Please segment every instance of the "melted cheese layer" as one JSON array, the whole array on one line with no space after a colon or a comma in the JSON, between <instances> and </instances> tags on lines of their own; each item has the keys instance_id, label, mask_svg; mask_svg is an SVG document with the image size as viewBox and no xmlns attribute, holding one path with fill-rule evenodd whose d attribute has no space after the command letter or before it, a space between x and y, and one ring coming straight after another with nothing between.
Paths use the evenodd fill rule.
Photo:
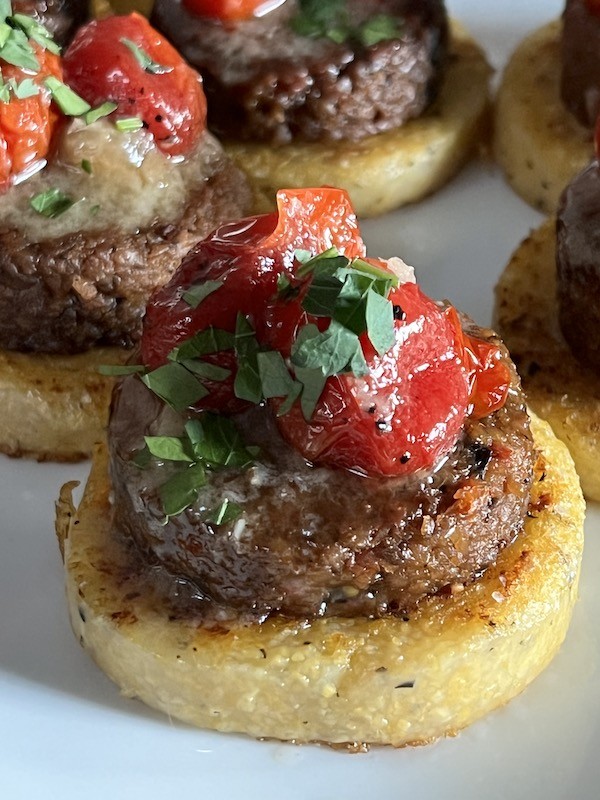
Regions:
<instances>
[{"instance_id":1,"label":"melted cheese layer","mask_svg":"<svg viewBox=\"0 0 600 800\"><path fill-rule=\"evenodd\" d=\"M113 124L103 119L87 127L80 120L74 120L62 131L53 159L36 173L9 189L0 199L0 230L17 229L33 242L61 237L75 233L111 229L126 233L135 233L157 222L167 223L176 221L182 213L190 193L214 173L221 157L221 147L210 134L205 133L194 151L184 160L169 159L157 149L152 136L144 130L128 133L117 130ZM72 207L54 219L44 216L31 208L31 201L36 195L57 188L75 202Z\"/></svg>"}]
</instances>

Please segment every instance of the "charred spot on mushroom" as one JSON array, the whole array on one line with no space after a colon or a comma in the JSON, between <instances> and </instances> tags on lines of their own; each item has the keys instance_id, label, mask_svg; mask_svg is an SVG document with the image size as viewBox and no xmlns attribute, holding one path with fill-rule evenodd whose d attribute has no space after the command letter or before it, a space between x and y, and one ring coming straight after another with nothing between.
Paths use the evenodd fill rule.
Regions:
<instances>
[{"instance_id":1,"label":"charred spot on mushroom","mask_svg":"<svg viewBox=\"0 0 600 800\"><path fill-rule=\"evenodd\" d=\"M487 467L492 457L492 449L480 442L475 441L470 447L473 460L473 465L471 469L471 476L476 477L483 478Z\"/></svg>"}]
</instances>

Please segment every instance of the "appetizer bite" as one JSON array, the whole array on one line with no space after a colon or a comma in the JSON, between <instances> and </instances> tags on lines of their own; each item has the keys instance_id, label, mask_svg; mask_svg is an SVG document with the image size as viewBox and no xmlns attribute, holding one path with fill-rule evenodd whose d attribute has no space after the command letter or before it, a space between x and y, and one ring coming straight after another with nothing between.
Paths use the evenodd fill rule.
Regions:
<instances>
[{"instance_id":1,"label":"appetizer bite","mask_svg":"<svg viewBox=\"0 0 600 800\"><path fill-rule=\"evenodd\" d=\"M328 184L346 188L359 215L372 216L419 199L444 183L460 168L479 139L487 106L489 69L481 51L461 28L449 25L442 0L368 0L281 0L274 2L208 2L204 0L156 0L152 20L204 77L208 103L208 127L224 139L226 150L249 177L254 189L256 211L272 210L278 187Z\"/></svg>"},{"instance_id":2,"label":"appetizer bite","mask_svg":"<svg viewBox=\"0 0 600 800\"><path fill-rule=\"evenodd\" d=\"M141 333L141 320L151 292L170 278L189 248L223 220L245 213L251 197L244 177L224 155L217 141L205 130L205 101L200 78L142 16L112 17L92 22L80 29L63 56L47 30L33 19L16 14L4 3L6 40L0 51L0 392L4 411L0 432L0 450L13 455L29 454L41 459L73 459L88 456L105 423L113 379L98 375L98 364L124 361Z\"/></svg>"},{"instance_id":3,"label":"appetizer bite","mask_svg":"<svg viewBox=\"0 0 600 800\"><path fill-rule=\"evenodd\" d=\"M600 445L600 240L600 163L597 157L566 187L561 197L556 218L550 219L519 246L496 286L496 325L507 343L519 370L532 408L550 423L556 435L566 443L574 460L586 496L592 500L600 500L600 474L597 467ZM596 151L600 152L600 128L596 129Z\"/></svg>"},{"instance_id":4,"label":"appetizer bite","mask_svg":"<svg viewBox=\"0 0 600 800\"><path fill-rule=\"evenodd\" d=\"M517 49L506 67L496 102L495 125L495 155L512 187L522 198L535 207L548 213L554 213L562 189L588 162L593 155L593 129L600 106L600 68L598 64L598 49L600 45L600 3L596 0L567 0L562 20L552 22L528 36Z\"/></svg>"},{"instance_id":5,"label":"appetizer bite","mask_svg":"<svg viewBox=\"0 0 600 800\"><path fill-rule=\"evenodd\" d=\"M401 259L368 259L347 194L335 189L280 190L277 213L222 226L193 250L169 284L155 292L145 317L139 362L115 390L107 445L100 448L79 510L74 509L67 484L58 505L57 530L64 558L71 621L77 638L122 690L175 717L206 728L280 739L350 745L422 743L455 732L520 692L552 658L564 638L576 594L582 543L583 500L570 457L545 424L529 417L514 366L498 337L424 295Z\"/></svg>"}]
</instances>

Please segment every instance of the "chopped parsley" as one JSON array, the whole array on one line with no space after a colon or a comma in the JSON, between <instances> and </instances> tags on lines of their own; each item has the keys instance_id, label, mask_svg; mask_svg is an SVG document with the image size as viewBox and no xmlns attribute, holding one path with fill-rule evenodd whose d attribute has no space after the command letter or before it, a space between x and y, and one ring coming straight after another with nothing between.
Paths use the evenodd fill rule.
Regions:
<instances>
[{"instance_id":1,"label":"chopped parsley","mask_svg":"<svg viewBox=\"0 0 600 800\"><path fill-rule=\"evenodd\" d=\"M51 33L42 25L30 17L19 13L13 13L12 4L7 0L0 0L0 60L17 67L37 74L40 69L40 64L31 42L35 42L38 46L55 54L60 54L60 48L54 40ZM3 102L8 102L3 98Z\"/></svg>"},{"instance_id":2,"label":"chopped parsley","mask_svg":"<svg viewBox=\"0 0 600 800\"><path fill-rule=\"evenodd\" d=\"M114 376L114 377L146 373L146 368L141 365L110 365L101 365L97 368L99 373L106 376Z\"/></svg>"},{"instance_id":3,"label":"chopped parsley","mask_svg":"<svg viewBox=\"0 0 600 800\"><path fill-rule=\"evenodd\" d=\"M44 84L51 94L53 100L66 115L76 117L84 115L92 110L89 104L68 86L54 76L49 76L44 80Z\"/></svg>"},{"instance_id":4,"label":"chopped parsley","mask_svg":"<svg viewBox=\"0 0 600 800\"><path fill-rule=\"evenodd\" d=\"M239 312L234 333L210 327L189 337L169 353L167 364L141 376L141 380L158 396L178 412L187 411L210 393L205 381L222 381L231 377L231 370L202 359L208 355L228 350L237 363L233 385L235 397L259 405L273 398L280 399L277 415L287 414L297 402L305 419L310 421L329 377L350 373L361 377L369 373L361 339L365 334L381 357L396 341L394 305L388 296L399 280L388 270L359 258L351 260L331 248L315 257L304 251L295 251L295 259L300 265L294 275L281 275L277 283L277 297L282 304L301 295L302 309L313 319L299 328L291 345L289 356L261 344L249 319ZM206 411L185 423L186 437L146 437L146 448L150 458L179 464L177 472L160 487L159 493L167 519L179 513L197 500L199 491L207 482L206 471L231 467L245 468L253 463L257 450L246 447L232 421L226 417ZM193 286L182 294L182 298L194 309L223 285L221 280L213 280ZM242 510L227 499L205 519L219 524L239 516ZM136 464L145 461L138 453Z\"/></svg>"},{"instance_id":5,"label":"chopped parsley","mask_svg":"<svg viewBox=\"0 0 600 800\"><path fill-rule=\"evenodd\" d=\"M116 120L115 125L118 130L122 132L135 132L139 130L143 127L143 122L140 118L136 117L129 117Z\"/></svg>"},{"instance_id":6,"label":"chopped parsley","mask_svg":"<svg viewBox=\"0 0 600 800\"><path fill-rule=\"evenodd\" d=\"M107 101L99 106L91 109L85 113L84 112L83 118L86 125L89 125L100 119L109 115L118 108L118 104L111 101Z\"/></svg>"},{"instance_id":7,"label":"chopped parsley","mask_svg":"<svg viewBox=\"0 0 600 800\"><path fill-rule=\"evenodd\" d=\"M0 102L9 103L12 97L19 99L24 99L35 96L40 92L39 86L30 78L26 78L18 83L14 78L10 78L5 82L0 73Z\"/></svg>"},{"instance_id":8,"label":"chopped parsley","mask_svg":"<svg viewBox=\"0 0 600 800\"><path fill-rule=\"evenodd\" d=\"M198 417L187 421L183 437L167 436L145 436L145 448L136 455L136 463L145 466L153 459L159 462L169 462L176 466L174 474L159 487L159 496L167 521L195 503L200 489L207 484L207 473L218 471L230 467L244 469L251 466L259 453L259 448L246 446L239 431L231 419L209 412L205 412ZM243 509L225 497L217 509L208 511L204 518L207 523L222 524L239 517Z\"/></svg>"},{"instance_id":9,"label":"chopped parsley","mask_svg":"<svg viewBox=\"0 0 600 800\"><path fill-rule=\"evenodd\" d=\"M57 188L53 188L40 193L31 198L30 203L31 207L38 213L43 216L50 218L55 218L61 215L67 211L75 204L75 200Z\"/></svg>"},{"instance_id":10,"label":"chopped parsley","mask_svg":"<svg viewBox=\"0 0 600 800\"><path fill-rule=\"evenodd\" d=\"M291 27L297 34L312 38L328 38L339 44L349 41L354 41L366 47L372 46L382 41L399 38L402 34L402 22L395 17L385 14L376 14L360 24L356 25L352 24L345 0L299 0L299 11L291 20Z\"/></svg>"},{"instance_id":11,"label":"chopped parsley","mask_svg":"<svg viewBox=\"0 0 600 800\"><path fill-rule=\"evenodd\" d=\"M208 391L196 376L180 363L170 362L152 371L145 373L142 377L142 381L159 397L176 411L181 412L193 405L207 395Z\"/></svg>"},{"instance_id":12,"label":"chopped parsley","mask_svg":"<svg viewBox=\"0 0 600 800\"><path fill-rule=\"evenodd\" d=\"M22 14L14 14L10 18L12 23L22 31L28 39L32 40L44 49L56 55L60 55L61 49L54 40L52 35L47 28L32 18Z\"/></svg>"},{"instance_id":13,"label":"chopped parsley","mask_svg":"<svg viewBox=\"0 0 600 800\"><path fill-rule=\"evenodd\" d=\"M356 35L360 42L366 47L372 46L380 42L399 38L402 34L402 26L397 19L385 14L377 14L361 25L356 31Z\"/></svg>"},{"instance_id":14,"label":"chopped parsley","mask_svg":"<svg viewBox=\"0 0 600 800\"><path fill-rule=\"evenodd\" d=\"M222 280L207 280L199 284L191 286L182 296L185 302L193 308L197 308L204 299L222 286Z\"/></svg>"},{"instance_id":15,"label":"chopped parsley","mask_svg":"<svg viewBox=\"0 0 600 800\"><path fill-rule=\"evenodd\" d=\"M161 65L153 60L145 50L144 50L134 42L127 38L121 38L121 43L125 45L132 53L138 63L145 72L152 74L166 74L173 71L173 67Z\"/></svg>"}]
</instances>

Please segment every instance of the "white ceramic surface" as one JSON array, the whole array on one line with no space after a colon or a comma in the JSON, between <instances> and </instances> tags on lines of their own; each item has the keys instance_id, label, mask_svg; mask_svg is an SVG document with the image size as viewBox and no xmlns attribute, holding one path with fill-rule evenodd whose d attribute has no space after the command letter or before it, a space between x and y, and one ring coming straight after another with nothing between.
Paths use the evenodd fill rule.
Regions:
<instances>
[{"instance_id":1,"label":"white ceramic surface","mask_svg":"<svg viewBox=\"0 0 600 800\"><path fill-rule=\"evenodd\" d=\"M600 585L600 508L589 509L581 595L566 643L554 663L520 698L460 735L429 747L397 751L380 749L365 755L349 755L317 747L255 742L239 736L210 734L171 722L135 701L124 699L80 649L67 623L60 561L53 533L53 504L62 481L85 477L86 467L39 465L0 458L0 799L79 800L193 797L229 800L328 800L449 799L576 800L600 797L600 759L597 754L600 731ZM493 284L513 248L541 218L511 193L492 166L473 165L434 199L363 226L371 254L400 255L415 266L423 286L436 297L448 297L482 323L490 320ZM489 52L494 66L499 66L525 31L559 14L562 4L556 0L487 2L483 0L449 0L450 12L469 26Z\"/></svg>"}]
</instances>

